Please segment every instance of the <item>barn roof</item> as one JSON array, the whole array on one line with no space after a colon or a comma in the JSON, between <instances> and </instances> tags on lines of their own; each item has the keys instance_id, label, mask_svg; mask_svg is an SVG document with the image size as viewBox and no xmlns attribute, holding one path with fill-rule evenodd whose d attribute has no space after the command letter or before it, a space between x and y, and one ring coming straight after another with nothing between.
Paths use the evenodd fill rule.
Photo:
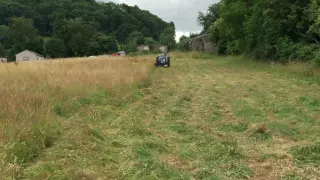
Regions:
<instances>
[{"instance_id":1,"label":"barn roof","mask_svg":"<svg viewBox=\"0 0 320 180\"><path fill-rule=\"evenodd\" d=\"M209 34L203 34L201 35L200 35L190 39L189 43L191 43L191 42L204 39L206 41L210 41L210 40L209 36L210 38Z\"/></svg>"},{"instance_id":2,"label":"barn roof","mask_svg":"<svg viewBox=\"0 0 320 180\"><path fill-rule=\"evenodd\" d=\"M31 51L27 49L23 51L17 54L17 55L23 52L28 51L32 53L38 55L36 56L44 57L36 52L32 51Z\"/></svg>"}]
</instances>

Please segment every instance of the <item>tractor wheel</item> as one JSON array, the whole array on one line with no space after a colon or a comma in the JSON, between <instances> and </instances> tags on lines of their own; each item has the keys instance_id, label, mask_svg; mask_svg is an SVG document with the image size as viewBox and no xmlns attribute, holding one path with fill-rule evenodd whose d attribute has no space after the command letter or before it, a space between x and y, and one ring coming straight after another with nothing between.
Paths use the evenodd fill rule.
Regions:
<instances>
[{"instance_id":1,"label":"tractor wheel","mask_svg":"<svg viewBox=\"0 0 320 180\"><path fill-rule=\"evenodd\" d=\"M170 58L168 58L168 67L170 67Z\"/></svg>"}]
</instances>

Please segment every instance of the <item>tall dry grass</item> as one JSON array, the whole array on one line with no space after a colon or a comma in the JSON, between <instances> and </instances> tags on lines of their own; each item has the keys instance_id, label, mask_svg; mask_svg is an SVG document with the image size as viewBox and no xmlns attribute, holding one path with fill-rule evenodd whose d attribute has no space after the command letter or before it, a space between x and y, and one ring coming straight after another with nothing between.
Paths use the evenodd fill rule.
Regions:
<instances>
[{"instance_id":1,"label":"tall dry grass","mask_svg":"<svg viewBox=\"0 0 320 180\"><path fill-rule=\"evenodd\" d=\"M85 96L98 89L109 90L120 84L131 83L146 78L151 68L152 63L148 60L148 56L140 58L112 57L98 57L97 59L79 58L72 58L66 59L28 62L24 62L17 64L12 63L6 64L0 64L0 169L0 178L6 176L15 176L19 171L20 165L27 162L39 152L43 148L50 145L55 137L59 133L58 118L52 111L54 103L63 100L79 96Z\"/></svg>"}]
</instances>

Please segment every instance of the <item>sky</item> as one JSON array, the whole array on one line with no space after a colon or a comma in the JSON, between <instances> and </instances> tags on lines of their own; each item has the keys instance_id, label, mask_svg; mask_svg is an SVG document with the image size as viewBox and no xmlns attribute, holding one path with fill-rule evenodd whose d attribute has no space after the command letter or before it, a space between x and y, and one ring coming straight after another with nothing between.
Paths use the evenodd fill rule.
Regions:
<instances>
[{"instance_id":1,"label":"sky","mask_svg":"<svg viewBox=\"0 0 320 180\"><path fill-rule=\"evenodd\" d=\"M120 3L124 3L132 6L137 5L141 9L148 10L162 19L167 22L173 21L175 25L176 29L176 37L177 41L182 35L189 35L190 33L199 32L203 29L199 26L197 22L198 12L205 12L211 4L218 2L220 0L112 0L113 2ZM106 2L110 0L101 0Z\"/></svg>"}]
</instances>

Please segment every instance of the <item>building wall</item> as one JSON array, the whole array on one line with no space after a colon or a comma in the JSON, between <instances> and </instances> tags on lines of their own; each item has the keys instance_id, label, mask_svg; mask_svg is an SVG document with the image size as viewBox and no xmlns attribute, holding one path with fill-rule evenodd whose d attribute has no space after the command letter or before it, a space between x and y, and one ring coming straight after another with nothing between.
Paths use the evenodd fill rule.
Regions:
<instances>
[{"instance_id":1,"label":"building wall","mask_svg":"<svg viewBox=\"0 0 320 180\"><path fill-rule=\"evenodd\" d=\"M204 52L209 53L213 53L215 51L215 47L213 43L211 42L204 42Z\"/></svg>"},{"instance_id":2,"label":"building wall","mask_svg":"<svg viewBox=\"0 0 320 180\"><path fill-rule=\"evenodd\" d=\"M201 37L197 37L193 39L190 45L190 49L194 51L197 51L209 53L213 53L215 51L215 47L214 43L209 40L207 36L203 36Z\"/></svg>"},{"instance_id":3,"label":"building wall","mask_svg":"<svg viewBox=\"0 0 320 180\"><path fill-rule=\"evenodd\" d=\"M16 55L16 60L17 62L22 61L26 61L39 60L43 60L43 58L38 56L35 54L29 51L24 51Z\"/></svg>"},{"instance_id":4,"label":"building wall","mask_svg":"<svg viewBox=\"0 0 320 180\"><path fill-rule=\"evenodd\" d=\"M7 58L1 58L0 56L0 63L7 63Z\"/></svg>"},{"instance_id":5,"label":"building wall","mask_svg":"<svg viewBox=\"0 0 320 180\"><path fill-rule=\"evenodd\" d=\"M198 40L194 41L191 43L191 49L194 51L198 51L202 52L204 49L204 43L202 41Z\"/></svg>"},{"instance_id":6,"label":"building wall","mask_svg":"<svg viewBox=\"0 0 320 180\"><path fill-rule=\"evenodd\" d=\"M167 46L160 46L159 49L161 51L164 53L167 53L168 49Z\"/></svg>"},{"instance_id":7,"label":"building wall","mask_svg":"<svg viewBox=\"0 0 320 180\"><path fill-rule=\"evenodd\" d=\"M149 51L150 50L149 46L145 45L146 46L140 45L142 46L138 46L137 49L139 51Z\"/></svg>"}]
</instances>

